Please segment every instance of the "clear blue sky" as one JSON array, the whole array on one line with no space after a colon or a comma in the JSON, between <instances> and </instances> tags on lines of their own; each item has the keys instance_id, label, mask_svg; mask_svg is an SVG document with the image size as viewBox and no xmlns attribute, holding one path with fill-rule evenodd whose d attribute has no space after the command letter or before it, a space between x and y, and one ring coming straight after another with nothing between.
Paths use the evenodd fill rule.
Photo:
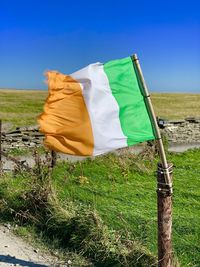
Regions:
<instances>
[{"instance_id":1,"label":"clear blue sky","mask_svg":"<svg viewBox=\"0 0 200 267\"><path fill-rule=\"evenodd\" d=\"M71 73L84 66L98 61L103 62L128 56L134 53L138 54L145 78L150 91L181 92L200 92L200 1L183 1L125 0L106 1L56 0L5 0L0 2L0 88L45 89L43 72L50 69L57 70L67 74Z\"/></svg>"}]
</instances>

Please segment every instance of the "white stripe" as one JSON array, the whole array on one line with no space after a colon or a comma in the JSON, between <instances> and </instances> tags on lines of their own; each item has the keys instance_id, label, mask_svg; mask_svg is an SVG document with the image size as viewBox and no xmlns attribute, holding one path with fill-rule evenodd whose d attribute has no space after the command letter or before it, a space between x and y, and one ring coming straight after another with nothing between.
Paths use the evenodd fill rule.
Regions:
<instances>
[{"instance_id":1,"label":"white stripe","mask_svg":"<svg viewBox=\"0 0 200 267\"><path fill-rule=\"evenodd\" d=\"M108 80L103 68L103 64L99 63L95 63L88 66L70 75L80 83L83 90L83 94L88 111L90 116L94 138L94 150L93 154L98 155L118 148L127 146L127 137L123 134L120 123L119 116L119 107L111 91Z\"/></svg>"}]
</instances>

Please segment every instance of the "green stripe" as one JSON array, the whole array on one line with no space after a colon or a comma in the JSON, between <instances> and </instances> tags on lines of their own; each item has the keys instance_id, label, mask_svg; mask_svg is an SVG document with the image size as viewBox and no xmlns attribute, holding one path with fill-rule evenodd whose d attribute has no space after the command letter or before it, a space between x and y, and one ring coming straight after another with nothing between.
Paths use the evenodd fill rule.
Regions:
<instances>
[{"instance_id":1,"label":"green stripe","mask_svg":"<svg viewBox=\"0 0 200 267\"><path fill-rule=\"evenodd\" d=\"M110 87L113 95L117 102L119 106L119 116L122 130L124 134L127 138L127 143L129 146L137 143L149 140L155 139L149 115L145 105L144 98L139 87L135 71L134 70L132 61L130 57L122 59L107 62L104 66L104 70L108 78Z\"/></svg>"}]
</instances>

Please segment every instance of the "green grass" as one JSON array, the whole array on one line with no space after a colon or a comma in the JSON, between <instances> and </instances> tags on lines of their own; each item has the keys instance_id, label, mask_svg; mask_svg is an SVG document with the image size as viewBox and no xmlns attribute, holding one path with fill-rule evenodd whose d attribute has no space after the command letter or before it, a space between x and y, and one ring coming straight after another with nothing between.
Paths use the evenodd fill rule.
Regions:
<instances>
[{"instance_id":1,"label":"green grass","mask_svg":"<svg viewBox=\"0 0 200 267\"><path fill-rule=\"evenodd\" d=\"M109 229L114 229L118 234L126 239L130 239L137 241L149 250L151 254L156 256L157 225L156 222L157 218L156 195L156 181L155 174L157 158L143 159L133 155L118 156L111 154L99 157L93 160L89 159L85 161L71 164L66 162L58 164L53 173L53 185L57 193L59 201L63 207L68 207L69 203L73 203L81 215L81 209L97 212ZM200 167L199 162L200 154L200 150L192 150L181 154L169 154L167 159L175 165L173 178L174 182L173 209L173 239L175 256L177 256L181 266L200 266L200 226L199 222L200 214ZM28 175L23 176L18 174L13 177L4 177L0 182L0 199L5 199L9 203L9 207L15 209L23 207L23 200L18 196L23 195L30 185ZM56 229L59 233L59 222L57 214L53 226L58 225ZM85 220L89 220L86 212L83 216ZM74 225L77 219L73 219L74 223L66 225ZM78 222L81 222L79 217Z\"/></svg>"},{"instance_id":2,"label":"green grass","mask_svg":"<svg viewBox=\"0 0 200 267\"><path fill-rule=\"evenodd\" d=\"M48 175L44 175L46 167L42 170L44 172L42 176L39 173L38 168L35 168L35 175L26 173L15 174L13 178L12 175L5 175L0 182L0 214L2 220L14 220L21 225L31 226L37 229L37 233L47 240L45 241L52 244L50 246L58 249L63 248L63 252L77 253L77 252L92 259L96 266L124 266L141 266L155 266L155 258L138 242L129 240L127 244L125 238L120 235L111 228L106 226L97 213L88 206L71 200L68 198L62 201L57 199L51 188L51 183ZM77 255L76 260L83 261ZM90 266L81 264L73 266ZM34 232L33 230L28 232Z\"/></svg>"},{"instance_id":3,"label":"green grass","mask_svg":"<svg viewBox=\"0 0 200 267\"><path fill-rule=\"evenodd\" d=\"M47 91L19 90L12 90L0 89L0 119L5 123L11 124L11 127L33 125L37 124L37 116L42 112L44 103L47 96ZM157 116L162 117L168 119L183 119L187 117L200 117L200 94L178 94L156 93L152 93L152 101L154 105L155 111Z\"/></svg>"},{"instance_id":4,"label":"green grass","mask_svg":"<svg viewBox=\"0 0 200 267\"><path fill-rule=\"evenodd\" d=\"M33 147L27 148L13 148L7 151L7 153L8 155L13 157L28 156L30 157L33 156L35 151L37 150L37 153L40 155L44 155L47 151L47 149L46 149L42 146L38 147L37 148L37 149Z\"/></svg>"},{"instance_id":5,"label":"green grass","mask_svg":"<svg viewBox=\"0 0 200 267\"><path fill-rule=\"evenodd\" d=\"M74 221L78 224L77 229L81 230L81 220L91 220L88 212L95 211L103 220L102 228L96 232L99 239L97 243L106 242L105 246L95 245L95 236L86 237L92 249L100 251L104 254L89 252L87 246L81 243L87 257L92 253L93 258L98 257L102 260L105 255L112 257L119 254L119 248L121 244L110 253L108 244L115 242L116 236L111 233L113 228L122 238L135 240L139 242L139 250L142 251L140 245L143 245L150 254L155 256L157 249L156 245L157 227L156 222L157 218L156 195L156 181L154 174L156 167L156 159L142 159L138 157L128 155L119 157L110 154L94 159L76 163L59 163L53 173L53 185L57 193L59 203L68 209L68 203L73 203L73 207L77 214L72 216L68 219L64 218L65 226L60 225L59 217L54 219L52 228L60 230L72 228ZM169 161L174 163L173 227L173 236L174 250L179 260L181 266L200 266L200 225L199 221L200 215L200 167L199 162L200 150L194 150L179 154L168 154ZM47 91L32 91L0 90L0 119L12 127L37 124L36 118L42 111L44 102L47 95ZM27 208L26 192L34 189L34 180L30 173L5 174L0 180L0 212L1 220L7 220L20 219L15 216L17 212ZM152 99L157 116L169 119L182 119L189 116L200 117L200 94L152 94ZM21 217L23 227L21 232L37 227L33 224L24 222ZM15 157L26 152L17 150L12 152ZM77 234L72 233L74 240L78 239ZM47 237L50 233L43 231L43 235ZM41 217L41 223L46 224L45 219ZM108 235L107 239L101 239L103 235ZM93 243L87 238L94 238ZM104 228L103 223L109 228ZM91 224L93 230L95 226ZM52 242L47 239L47 243Z\"/></svg>"},{"instance_id":6,"label":"green grass","mask_svg":"<svg viewBox=\"0 0 200 267\"><path fill-rule=\"evenodd\" d=\"M117 230L130 233L131 237L138 240L144 244L152 253L156 254L156 235L157 227L156 222L157 218L156 195L155 191L156 183L154 175L156 169L155 160L152 164L148 161L139 163L137 159L132 158L119 159L113 156L100 157L93 161L88 161L77 164L73 169L63 165L57 167L54 174L56 187L61 199L69 199L86 204L97 210L105 222ZM200 167L199 163L200 153L200 149L179 154L171 154L168 156L169 160L174 163L174 192L173 201L174 205L173 210L173 232L174 250L182 266L200 266L200 226L199 222L200 214ZM82 176L86 178L81 180Z\"/></svg>"}]
</instances>

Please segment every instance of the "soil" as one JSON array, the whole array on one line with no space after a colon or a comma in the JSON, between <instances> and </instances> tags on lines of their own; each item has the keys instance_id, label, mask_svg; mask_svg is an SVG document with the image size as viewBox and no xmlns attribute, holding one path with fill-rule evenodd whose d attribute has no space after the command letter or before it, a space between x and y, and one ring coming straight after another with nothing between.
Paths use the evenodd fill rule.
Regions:
<instances>
[{"instance_id":1,"label":"soil","mask_svg":"<svg viewBox=\"0 0 200 267\"><path fill-rule=\"evenodd\" d=\"M20 266L36 267L59 266L68 266L66 265L61 265L56 263L56 257L54 260L53 256L49 255L44 255L23 240L19 237L13 234L11 230L9 225L5 226L0 225L0 267L7 266L17 266L22 267Z\"/></svg>"}]
</instances>

